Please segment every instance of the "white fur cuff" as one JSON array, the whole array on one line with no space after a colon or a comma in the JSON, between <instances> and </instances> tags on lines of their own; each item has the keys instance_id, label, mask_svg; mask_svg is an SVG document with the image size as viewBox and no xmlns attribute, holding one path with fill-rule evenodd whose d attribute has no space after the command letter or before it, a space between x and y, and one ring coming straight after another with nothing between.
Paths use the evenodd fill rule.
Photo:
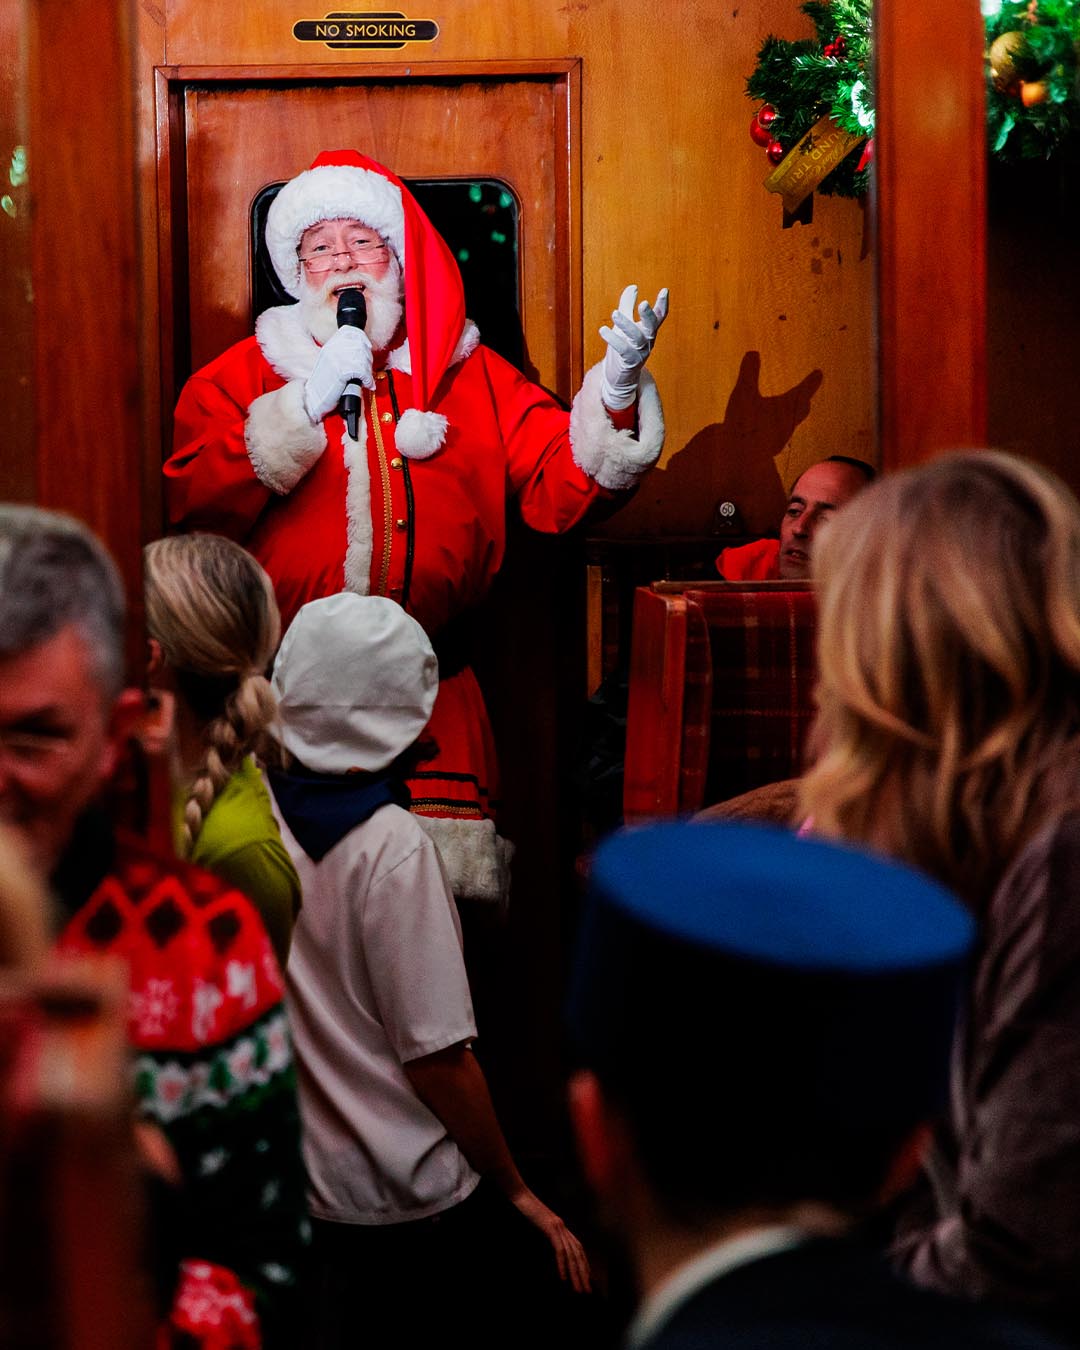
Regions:
<instances>
[{"instance_id":1,"label":"white fur cuff","mask_svg":"<svg viewBox=\"0 0 1080 1350\"><path fill-rule=\"evenodd\" d=\"M665 433L662 406L655 382L647 370L642 371L639 384L637 437L631 430L616 430L603 405L600 394L603 377L603 364L599 363L587 372L581 388L572 405L570 417L570 437L574 462L591 478L607 490L620 491L632 487L641 475L655 464L663 447Z\"/></svg>"},{"instance_id":2,"label":"white fur cuff","mask_svg":"<svg viewBox=\"0 0 1080 1350\"><path fill-rule=\"evenodd\" d=\"M290 492L318 459L327 445L323 424L312 425L304 406L304 380L293 380L278 389L260 396L250 405L245 426L245 444L255 473L263 484L279 495Z\"/></svg>"},{"instance_id":3,"label":"white fur cuff","mask_svg":"<svg viewBox=\"0 0 1080 1350\"><path fill-rule=\"evenodd\" d=\"M455 899L483 901L505 907L508 901L510 885L510 868L514 845L497 834L494 824L490 819L457 819L416 814L415 818L436 845L448 876Z\"/></svg>"}]
</instances>

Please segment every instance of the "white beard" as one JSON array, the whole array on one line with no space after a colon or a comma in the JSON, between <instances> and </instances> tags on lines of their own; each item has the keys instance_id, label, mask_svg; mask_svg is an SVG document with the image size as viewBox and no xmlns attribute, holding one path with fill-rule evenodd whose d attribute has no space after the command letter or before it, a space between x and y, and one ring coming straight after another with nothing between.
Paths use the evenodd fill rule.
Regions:
<instances>
[{"instance_id":1,"label":"white beard","mask_svg":"<svg viewBox=\"0 0 1080 1350\"><path fill-rule=\"evenodd\" d=\"M337 272L330 274L318 285L309 283L306 276L302 276L299 306L304 327L318 343L325 344L337 329L337 301L332 292L345 286L354 286L363 291L368 315L363 328L376 351L385 349L396 332L403 313L403 289L401 283L401 268L395 255L391 254L389 269L384 277L377 281L365 272L356 269L344 274Z\"/></svg>"}]
</instances>

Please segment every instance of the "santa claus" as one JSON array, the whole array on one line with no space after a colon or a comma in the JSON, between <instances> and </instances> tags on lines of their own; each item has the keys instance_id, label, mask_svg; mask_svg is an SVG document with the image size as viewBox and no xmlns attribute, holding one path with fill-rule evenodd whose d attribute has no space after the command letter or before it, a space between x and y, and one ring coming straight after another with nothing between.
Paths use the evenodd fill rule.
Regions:
<instances>
[{"instance_id":1,"label":"santa claus","mask_svg":"<svg viewBox=\"0 0 1080 1350\"><path fill-rule=\"evenodd\" d=\"M211 530L239 540L257 557L274 581L285 627L309 600L346 590L395 598L426 627L440 655L440 690L429 728L439 754L411 776L412 806L438 844L457 896L499 900L507 894L508 850L496 831L497 768L483 695L455 637L455 622L483 598L504 556L506 496L514 496L525 524L544 532L563 532L580 521L595 501L625 492L656 462L663 444L663 415L655 385L644 366L667 309L667 292L635 309L636 288L628 286L603 336L608 345L604 361L589 371L570 411L481 343L477 328L466 319L461 276L451 252L404 184L389 170L355 151L326 152L280 190L266 220L266 244L280 282L299 303L269 309L258 318L255 333L191 376L176 408L174 451L165 468L169 520L177 528ZM339 296L350 287L362 292L367 309L363 327L338 325ZM351 384L363 404L352 435L342 414L342 398Z\"/></svg>"}]
</instances>

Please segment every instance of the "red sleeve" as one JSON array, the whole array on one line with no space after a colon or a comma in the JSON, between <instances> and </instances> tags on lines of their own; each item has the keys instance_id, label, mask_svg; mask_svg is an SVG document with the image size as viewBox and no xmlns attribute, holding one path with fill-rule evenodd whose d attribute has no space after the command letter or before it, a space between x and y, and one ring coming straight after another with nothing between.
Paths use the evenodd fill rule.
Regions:
<instances>
[{"instance_id":1,"label":"red sleeve","mask_svg":"<svg viewBox=\"0 0 1080 1350\"><path fill-rule=\"evenodd\" d=\"M244 540L272 494L255 475L245 442L245 423L250 403L264 391L251 371L238 362L227 362L227 357L191 377L182 391L174 416L174 451L164 466L168 518L170 525L187 530L205 529Z\"/></svg>"},{"instance_id":2,"label":"red sleeve","mask_svg":"<svg viewBox=\"0 0 1080 1350\"><path fill-rule=\"evenodd\" d=\"M509 490L517 499L522 518L529 527L545 533L558 533L569 529L581 520L595 501L615 495L605 491L574 462L569 431L570 414L550 393L528 379L494 352L484 351L485 368L506 452Z\"/></svg>"}]
</instances>

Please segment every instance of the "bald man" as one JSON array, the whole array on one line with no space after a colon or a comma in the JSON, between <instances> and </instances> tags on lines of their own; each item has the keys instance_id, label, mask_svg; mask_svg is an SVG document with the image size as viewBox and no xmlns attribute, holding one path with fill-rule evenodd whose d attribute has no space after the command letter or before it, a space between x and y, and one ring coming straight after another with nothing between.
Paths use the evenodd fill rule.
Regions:
<instances>
[{"instance_id":1,"label":"bald man","mask_svg":"<svg viewBox=\"0 0 1080 1350\"><path fill-rule=\"evenodd\" d=\"M808 580L811 574L812 541L817 531L849 500L877 476L874 468L865 461L837 454L809 467L794 482L780 526L780 537L757 540L741 547L724 549L716 560L717 571L727 580Z\"/></svg>"}]
</instances>

